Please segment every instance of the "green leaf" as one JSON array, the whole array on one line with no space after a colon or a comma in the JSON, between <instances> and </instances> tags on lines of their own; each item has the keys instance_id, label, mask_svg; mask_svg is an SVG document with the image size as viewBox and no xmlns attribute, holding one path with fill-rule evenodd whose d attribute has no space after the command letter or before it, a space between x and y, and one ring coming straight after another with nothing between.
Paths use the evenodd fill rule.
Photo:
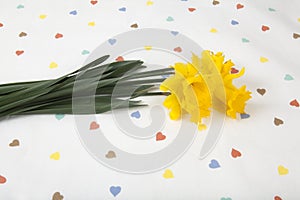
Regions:
<instances>
[{"instance_id":1,"label":"green leaf","mask_svg":"<svg viewBox=\"0 0 300 200\"><path fill-rule=\"evenodd\" d=\"M106 64L102 64L109 56L104 56L78 69L59 78L46 80L11 83L0 85L0 117L11 115L28 114L53 114L57 113L72 114L74 101L81 98L87 102L77 105L79 113L90 114L89 106L94 97L96 108L96 113L106 112L112 109L140 106L146 106L139 101L133 101L132 99L142 96L155 95L167 95L164 93L156 92L152 92L153 87L166 79L160 76L174 73L172 68L148 71L139 71L145 68L142 61L137 60L116 62Z\"/></svg>"}]
</instances>

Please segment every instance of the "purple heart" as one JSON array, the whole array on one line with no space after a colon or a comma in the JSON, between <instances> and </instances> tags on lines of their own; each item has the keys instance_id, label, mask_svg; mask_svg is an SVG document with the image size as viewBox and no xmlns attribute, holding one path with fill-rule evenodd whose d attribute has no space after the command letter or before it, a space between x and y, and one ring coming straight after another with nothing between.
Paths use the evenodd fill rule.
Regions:
<instances>
[{"instance_id":1,"label":"purple heart","mask_svg":"<svg viewBox=\"0 0 300 200\"><path fill-rule=\"evenodd\" d=\"M75 10L72 11L68 14L73 15L77 15L77 11Z\"/></svg>"},{"instance_id":2,"label":"purple heart","mask_svg":"<svg viewBox=\"0 0 300 200\"><path fill-rule=\"evenodd\" d=\"M119 186L111 186L110 189L111 194L115 197L121 192L121 187Z\"/></svg>"},{"instance_id":3,"label":"purple heart","mask_svg":"<svg viewBox=\"0 0 300 200\"><path fill-rule=\"evenodd\" d=\"M232 20L231 23L232 25L236 25L240 23L239 22L234 20Z\"/></svg>"},{"instance_id":4,"label":"purple heart","mask_svg":"<svg viewBox=\"0 0 300 200\"><path fill-rule=\"evenodd\" d=\"M175 36L178 35L179 32L177 31L171 31L171 34Z\"/></svg>"},{"instance_id":5,"label":"purple heart","mask_svg":"<svg viewBox=\"0 0 300 200\"><path fill-rule=\"evenodd\" d=\"M212 159L209 165L209 167L213 169L221 167L220 166L220 165L217 160L213 159Z\"/></svg>"},{"instance_id":6,"label":"purple heart","mask_svg":"<svg viewBox=\"0 0 300 200\"><path fill-rule=\"evenodd\" d=\"M119 11L126 12L126 7L121 7L123 8L119 8Z\"/></svg>"},{"instance_id":7,"label":"purple heart","mask_svg":"<svg viewBox=\"0 0 300 200\"><path fill-rule=\"evenodd\" d=\"M134 111L136 112L131 113L131 117L139 119L141 116L139 111Z\"/></svg>"},{"instance_id":8,"label":"purple heart","mask_svg":"<svg viewBox=\"0 0 300 200\"><path fill-rule=\"evenodd\" d=\"M250 115L245 113L241 114L240 115L241 119L246 119L250 117Z\"/></svg>"},{"instance_id":9,"label":"purple heart","mask_svg":"<svg viewBox=\"0 0 300 200\"><path fill-rule=\"evenodd\" d=\"M114 45L115 44L117 40L115 39L109 39L108 42L112 45Z\"/></svg>"},{"instance_id":10,"label":"purple heart","mask_svg":"<svg viewBox=\"0 0 300 200\"><path fill-rule=\"evenodd\" d=\"M166 78L170 77L170 75L161 75L162 78Z\"/></svg>"}]
</instances>

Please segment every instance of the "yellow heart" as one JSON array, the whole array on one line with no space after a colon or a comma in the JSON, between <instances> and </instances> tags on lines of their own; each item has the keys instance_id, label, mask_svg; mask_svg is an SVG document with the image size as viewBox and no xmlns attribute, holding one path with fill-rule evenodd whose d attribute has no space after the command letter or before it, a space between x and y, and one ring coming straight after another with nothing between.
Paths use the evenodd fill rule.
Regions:
<instances>
[{"instance_id":1,"label":"yellow heart","mask_svg":"<svg viewBox=\"0 0 300 200\"><path fill-rule=\"evenodd\" d=\"M268 59L264 57L260 57L260 62L264 63L270 61Z\"/></svg>"},{"instance_id":2,"label":"yellow heart","mask_svg":"<svg viewBox=\"0 0 300 200\"><path fill-rule=\"evenodd\" d=\"M48 15L42 14L38 17L41 19L45 19L47 16Z\"/></svg>"},{"instance_id":3,"label":"yellow heart","mask_svg":"<svg viewBox=\"0 0 300 200\"><path fill-rule=\"evenodd\" d=\"M154 2L149 0L149 1L146 2L146 5L149 6L153 5L154 3Z\"/></svg>"},{"instance_id":4,"label":"yellow heart","mask_svg":"<svg viewBox=\"0 0 300 200\"><path fill-rule=\"evenodd\" d=\"M52 68L57 68L58 66L58 64L54 62L51 62L49 66L49 68L54 69Z\"/></svg>"},{"instance_id":5,"label":"yellow heart","mask_svg":"<svg viewBox=\"0 0 300 200\"><path fill-rule=\"evenodd\" d=\"M88 26L95 26L95 22L90 22L89 21Z\"/></svg>"},{"instance_id":6,"label":"yellow heart","mask_svg":"<svg viewBox=\"0 0 300 200\"><path fill-rule=\"evenodd\" d=\"M279 175L287 175L289 172L289 170L283 166L281 165L279 166L278 167L278 171Z\"/></svg>"},{"instance_id":7,"label":"yellow heart","mask_svg":"<svg viewBox=\"0 0 300 200\"><path fill-rule=\"evenodd\" d=\"M163 177L167 179L174 178L173 172L169 169L166 169L163 175Z\"/></svg>"},{"instance_id":8,"label":"yellow heart","mask_svg":"<svg viewBox=\"0 0 300 200\"><path fill-rule=\"evenodd\" d=\"M300 22L300 18L298 18L298 22Z\"/></svg>"},{"instance_id":9,"label":"yellow heart","mask_svg":"<svg viewBox=\"0 0 300 200\"><path fill-rule=\"evenodd\" d=\"M152 46L144 46L144 49L147 50L151 50L152 48Z\"/></svg>"},{"instance_id":10,"label":"yellow heart","mask_svg":"<svg viewBox=\"0 0 300 200\"><path fill-rule=\"evenodd\" d=\"M214 33L219 32L214 28L212 28L210 31L212 33Z\"/></svg>"},{"instance_id":11,"label":"yellow heart","mask_svg":"<svg viewBox=\"0 0 300 200\"><path fill-rule=\"evenodd\" d=\"M60 153L58 152L56 152L50 155L50 159L57 160L61 159L60 158Z\"/></svg>"},{"instance_id":12,"label":"yellow heart","mask_svg":"<svg viewBox=\"0 0 300 200\"><path fill-rule=\"evenodd\" d=\"M201 130L206 130L207 128L208 127L204 124L200 124L199 123L198 128L201 132Z\"/></svg>"}]
</instances>

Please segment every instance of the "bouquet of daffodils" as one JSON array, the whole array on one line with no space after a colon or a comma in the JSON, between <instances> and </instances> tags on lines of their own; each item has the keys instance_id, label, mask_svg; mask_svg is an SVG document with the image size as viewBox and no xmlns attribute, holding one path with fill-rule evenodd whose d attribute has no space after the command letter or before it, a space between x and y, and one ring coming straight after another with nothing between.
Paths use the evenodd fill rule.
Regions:
<instances>
[{"instance_id":1,"label":"bouquet of daffodils","mask_svg":"<svg viewBox=\"0 0 300 200\"><path fill-rule=\"evenodd\" d=\"M230 60L225 62L223 54L219 52L215 54L209 51L204 51L200 57L193 55L192 59L192 63L177 63L173 66L162 69L146 71L142 61L138 60L113 62L108 64L102 64L109 56L104 56L86 65L75 71L55 79L37 81L10 83L0 85L0 119L8 116L17 115L42 114L92 114L87 104L79 104L76 108L76 113L73 112L72 102L77 99L85 98L85 95L93 93L92 97L95 103L95 113L103 113L118 108L144 106L144 103L136 99L136 97L162 95L167 96L163 105L170 110L170 118L174 120L178 119L185 113L191 116L191 121L197 124L200 129L205 129L205 125L202 122L202 118L210 116L210 108L218 108L212 102L213 97L218 98L221 90L210 76L212 71L216 71L222 79L222 83L225 94L225 98L219 98L220 103L226 107L226 114L232 118L236 118L236 114L245 112L246 101L251 98L250 92L246 90L246 85L239 88L233 85L232 80L241 76L244 74L244 68L238 73L233 73L232 68L234 65ZM113 95L115 86L118 84L118 93ZM157 91L159 85L161 91ZM92 87L95 91L90 91Z\"/></svg>"}]
</instances>

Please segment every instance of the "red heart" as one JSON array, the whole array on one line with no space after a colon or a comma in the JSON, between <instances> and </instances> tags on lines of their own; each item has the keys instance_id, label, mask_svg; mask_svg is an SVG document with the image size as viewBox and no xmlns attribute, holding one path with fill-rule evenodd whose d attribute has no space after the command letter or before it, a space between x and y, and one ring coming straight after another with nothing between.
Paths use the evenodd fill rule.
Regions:
<instances>
[{"instance_id":1,"label":"red heart","mask_svg":"<svg viewBox=\"0 0 300 200\"><path fill-rule=\"evenodd\" d=\"M276 196L275 195L274 200L282 200L282 198L278 196Z\"/></svg>"},{"instance_id":2,"label":"red heart","mask_svg":"<svg viewBox=\"0 0 300 200\"><path fill-rule=\"evenodd\" d=\"M244 8L244 5L243 5L239 3L239 4L236 5L236 8L239 9Z\"/></svg>"},{"instance_id":3,"label":"red heart","mask_svg":"<svg viewBox=\"0 0 300 200\"><path fill-rule=\"evenodd\" d=\"M267 31L271 29L267 26L263 25L262 27L262 31Z\"/></svg>"},{"instance_id":4,"label":"red heart","mask_svg":"<svg viewBox=\"0 0 300 200\"><path fill-rule=\"evenodd\" d=\"M17 56L19 56L25 52L22 50L18 50L15 52Z\"/></svg>"},{"instance_id":5,"label":"red heart","mask_svg":"<svg viewBox=\"0 0 300 200\"><path fill-rule=\"evenodd\" d=\"M58 32L55 36L56 39L62 38L63 36L63 34L59 33Z\"/></svg>"},{"instance_id":6,"label":"red heart","mask_svg":"<svg viewBox=\"0 0 300 200\"><path fill-rule=\"evenodd\" d=\"M241 152L233 148L232 149L231 154L233 158L241 157L242 156Z\"/></svg>"},{"instance_id":7,"label":"red heart","mask_svg":"<svg viewBox=\"0 0 300 200\"><path fill-rule=\"evenodd\" d=\"M156 141L158 141L165 140L166 136L165 135L164 136L162 132L158 132L156 135Z\"/></svg>"},{"instance_id":8,"label":"red heart","mask_svg":"<svg viewBox=\"0 0 300 200\"><path fill-rule=\"evenodd\" d=\"M196 8L188 8L189 11L192 12L196 10Z\"/></svg>"},{"instance_id":9,"label":"red heart","mask_svg":"<svg viewBox=\"0 0 300 200\"><path fill-rule=\"evenodd\" d=\"M122 56L118 56L115 60L119 62L122 61L124 61L124 58Z\"/></svg>"},{"instance_id":10,"label":"red heart","mask_svg":"<svg viewBox=\"0 0 300 200\"><path fill-rule=\"evenodd\" d=\"M4 184L6 182L6 178L0 175L0 184Z\"/></svg>"},{"instance_id":11,"label":"red heart","mask_svg":"<svg viewBox=\"0 0 300 200\"><path fill-rule=\"evenodd\" d=\"M92 0L90 3L93 5L97 4L99 2L96 0Z\"/></svg>"},{"instance_id":12,"label":"red heart","mask_svg":"<svg viewBox=\"0 0 300 200\"><path fill-rule=\"evenodd\" d=\"M179 53L183 51L182 50L181 47L177 47L173 49L175 50L174 51Z\"/></svg>"},{"instance_id":13,"label":"red heart","mask_svg":"<svg viewBox=\"0 0 300 200\"><path fill-rule=\"evenodd\" d=\"M100 127L98 123L94 121L92 122L91 122L90 126L90 130L94 130L99 128Z\"/></svg>"},{"instance_id":14,"label":"red heart","mask_svg":"<svg viewBox=\"0 0 300 200\"><path fill-rule=\"evenodd\" d=\"M234 68L231 68L231 74L235 74L239 72L239 70Z\"/></svg>"},{"instance_id":15,"label":"red heart","mask_svg":"<svg viewBox=\"0 0 300 200\"><path fill-rule=\"evenodd\" d=\"M299 107L300 106L298 101L295 99L291 101L290 104L292 106Z\"/></svg>"},{"instance_id":16,"label":"red heart","mask_svg":"<svg viewBox=\"0 0 300 200\"><path fill-rule=\"evenodd\" d=\"M0 27L3 27L4 26L1 22L0 25Z\"/></svg>"}]
</instances>

